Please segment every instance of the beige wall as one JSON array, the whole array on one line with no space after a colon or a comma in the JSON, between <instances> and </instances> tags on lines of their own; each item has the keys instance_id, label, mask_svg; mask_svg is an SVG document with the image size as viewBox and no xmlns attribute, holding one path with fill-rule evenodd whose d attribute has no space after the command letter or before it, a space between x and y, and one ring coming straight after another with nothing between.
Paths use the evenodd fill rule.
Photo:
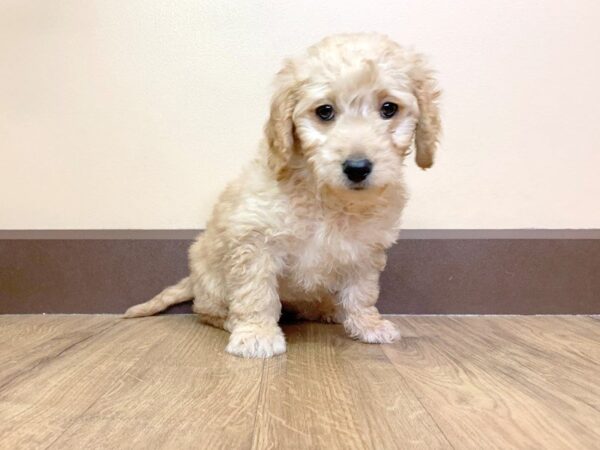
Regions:
<instances>
[{"instance_id":1,"label":"beige wall","mask_svg":"<svg viewBox=\"0 0 600 450\"><path fill-rule=\"evenodd\" d=\"M0 229L73 228L194 228L203 226L218 193L255 151L266 114L270 81L281 60L328 33L359 30L384 32L429 54L445 91L443 102L445 136L436 166L428 172L419 172L411 161L407 168L412 197L404 222L406 228L600 228L600 2L566 0L485 2L481 1L391 1L341 0L236 2L135 0L64 1L0 0Z\"/></svg>"}]
</instances>

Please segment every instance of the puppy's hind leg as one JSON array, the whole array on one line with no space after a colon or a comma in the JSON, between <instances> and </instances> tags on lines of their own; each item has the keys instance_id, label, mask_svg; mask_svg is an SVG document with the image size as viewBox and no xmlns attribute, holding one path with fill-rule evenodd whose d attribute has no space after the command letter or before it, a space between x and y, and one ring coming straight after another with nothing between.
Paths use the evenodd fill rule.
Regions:
<instances>
[{"instance_id":1,"label":"puppy's hind leg","mask_svg":"<svg viewBox=\"0 0 600 450\"><path fill-rule=\"evenodd\" d=\"M124 317L129 318L148 316L155 314L168 308L169 306L187 301L192 299L193 295L190 277L186 277L173 286L168 287L149 301L131 307L125 312Z\"/></svg>"},{"instance_id":2,"label":"puppy's hind leg","mask_svg":"<svg viewBox=\"0 0 600 450\"><path fill-rule=\"evenodd\" d=\"M212 326L216 328L225 329L225 323L226 317L210 315L206 314L198 313L198 317L200 321L201 322L208 325Z\"/></svg>"}]
</instances>

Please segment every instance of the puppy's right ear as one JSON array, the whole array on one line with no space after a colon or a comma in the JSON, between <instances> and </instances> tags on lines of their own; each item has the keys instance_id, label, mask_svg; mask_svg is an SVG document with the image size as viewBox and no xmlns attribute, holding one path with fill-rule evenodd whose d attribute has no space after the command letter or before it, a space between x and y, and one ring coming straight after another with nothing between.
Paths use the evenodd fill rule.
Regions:
<instances>
[{"instance_id":1,"label":"puppy's right ear","mask_svg":"<svg viewBox=\"0 0 600 450\"><path fill-rule=\"evenodd\" d=\"M277 75L275 81L275 92L272 98L270 112L270 116L265 127L265 132L268 149L268 165L275 173L278 179L283 178L292 155L294 147L294 126L292 116L297 100L297 92L295 78L293 74L292 62L287 61L283 69Z\"/></svg>"},{"instance_id":2,"label":"puppy's right ear","mask_svg":"<svg viewBox=\"0 0 600 450\"><path fill-rule=\"evenodd\" d=\"M417 99L419 110L419 117L415 133L416 161L419 167L426 169L432 166L436 149L441 131L441 124L438 100L440 93L432 71L426 64L422 55L418 54L412 54L411 69L409 73L413 86L413 91Z\"/></svg>"}]
</instances>

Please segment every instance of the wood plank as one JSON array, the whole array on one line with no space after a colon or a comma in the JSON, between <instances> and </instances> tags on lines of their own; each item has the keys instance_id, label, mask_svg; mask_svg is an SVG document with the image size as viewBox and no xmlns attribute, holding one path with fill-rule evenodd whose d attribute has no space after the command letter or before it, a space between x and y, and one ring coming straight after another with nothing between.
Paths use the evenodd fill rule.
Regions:
<instances>
[{"instance_id":1,"label":"wood plank","mask_svg":"<svg viewBox=\"0 0 600 450\"><path fill-rule=\"evenodd\" d=\"M61 315L53 316L31 315L27 316L0 316L0 381L0 390L16 377L30 377L37 371L44 368L44 363L69 349L75 345L88 339L109 326L114 322L114 317L110 316Z\"/></svg>"},{"instance_id":2,"label":"wood plank","mask_svg":"<svg viewBox=\"0 0 600 450\"><path fill-rule=\"evenodd\" d=\"M429 415L383 353L381 346L358 343L346 337L341 326L310 323L287 325L285 331L288 342L287 356L267 361L261 389L253 447L258 449L277 448L318 448L337 449L360 448L450 448L449 444Z\"/></svg>"},{"instance_id":3,"label":"wood plank","mask_svg":"<svg viewBox=\"0 0 600 450\"><path fill-rule=\"evenodd\" d=\"M238 359L224 353L226 333L198 323L194 316L171 316L130 320L114 319L114 327L55 359L46 362L44 372L19 382L0 396L0 441L16 448L47 446L58 448L145 448L149 446L168 448L212 448L217 445L232 448L247 448L251 441L263 361Z\"/></svg>"},{"instance_id":4,"label":"wood plank","mask_svg":"<svg viewBox=\"0 0 600 450\"><path fill-rule=\"evenodd\" d=\"M489 360L500 371L521 381L528 390L539 393L559 404L560 410L574 412L582 406L576 403L570 407L573 398L595 409L582 417L598 418L600 411L600 386L599 382L600 362L600 323L595 324L584 317L546 316L542 317L519 316L515 317L482 318L474 322L468 318L454 318L446 324L456 323L460 328L468 327L470 339L465 348L476 346L488 352ZM600 432L600 421L591 423L596 432ZM494 345L490 347L490 336Z\"/></svg>"},{"instance_id":5,"label":"wood plank","mask_svg":"<svg viewBox=\"0 0 600 450\"><path fill-rule=\"evenodd\" d=\"M289 353L267 361L238 359L224 353L228 333L198 323L194 315L153 317L126 321L114 316L0 316L0 447L7 448L313 448L597 448L600 441L600 346L600 322L597 317L516 316L504 317L394 317L404 333L403 341L389 346L366 345L348 339L340 326L309 323L285 324Z\"/></svg>"},{"instance_id":6,"label":"wood plank","mask_svg":"<svg viewBox=\"0 0 600 450\"><path fill-rule=\"evenodd\" d=\"M477 317L403 317L395 319L401 328L413 330L418 337L384 348L386 354L419 397L452 444L464 448L593 448L600 440L598 427L600 416L594 408L567 393L560 392L556 384L549 383L535 372L540 368L548 368L548 364L553 364L555 369L568 372L568 365L562 365L560 356L549 359L539 352L529 351L520 343L513 343L510 337L502 335L501 320L510 323L511 318ZM584 382L594 382L589 373L581 376ZM550 353L554 352L551 341L546 341Z\"/></svg>"}]
</instances>

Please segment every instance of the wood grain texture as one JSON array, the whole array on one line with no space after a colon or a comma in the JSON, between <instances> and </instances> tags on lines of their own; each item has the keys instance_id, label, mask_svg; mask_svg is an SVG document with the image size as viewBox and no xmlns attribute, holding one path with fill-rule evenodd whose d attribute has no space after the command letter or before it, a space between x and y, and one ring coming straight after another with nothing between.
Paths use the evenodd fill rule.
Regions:
<instances>
[{"instance_id":1,"label":"wood grain texture","mask_svg":"<svg viewBox=\"0 0 600 450\"><path fill-rule=\"evenodd\" d=\"M330 449L371 448L375 449L396 448L400 445L412 448L448 448L449 444L429 415L384 354L381 346L364 344L348 339L339 326L328 326L312 323L287 326L288 346L287 357L266 361L258 409L254 448L285 448L293 443L296 448L325 448Z\"/></svg>"},{"instance_id":2,"label":"wood grain texture","mask_svg":"<svg viewBox=\"0 0 600 450\"><path fill-rule=\"evenodd\" d=\"M600 326L590 327L580 333L565 334L560 324L567 324L575 330L589 319L578 317L489 317L415 317L394 319L403 328L413 330L416 337L383 349L402 376L405 377L441 429L452 443L459 443L460 448L580 448L597 448L600 438L600 412L590 404L598 402L598 389L590 391L586 399L582 399L582 387L597 383L600 364L598 358L583 370L583 363L574 371L573 360L585 359L577 355L591 349L589 338L595 340L596 346L600 345ZM567 378L572 380L568 383L560 383ZM568 340L570 347L564 345Z\"/></svg>"},{"instance_id":3,"label":"wood grain texture","mask_svg":"<svg viewBox=\"0 0 600 450\"><path fill-rule=\"evenodd\" d=\"M115 316L0 316L0 448L225 448L229 449L308 448L559 448L600 449L600 321L597 317L573 316L495 316L477 317L411 316L393 317L403 331L403 341L387 346L361 344L346 338L340 326L309 323L284 324L289 353L267 361L238 359L224 353L227 333L198 323L193 315L172 315L125 321Z\"/></svg>"},{"instance_id":4,"label":"wood grain texture","mask_svg":"<svg viewBox=\"0 0 600 450\"><path fill-rule=\"evenodd\" d=\"M109 327L95 334L94 338L82 341L53 357L45 357L43 368L38 368L37 374L23 374L0 391L0 442L10 442L12 448L36 448L50 446L56 448L217 448L243 448L252 438L256 405L263 362L239 359L223 353L227 337L224 331L200 325L194 316L189 315L173 320L155 318L127 321L112 316Z\"/></svg>"}]
</instances>

